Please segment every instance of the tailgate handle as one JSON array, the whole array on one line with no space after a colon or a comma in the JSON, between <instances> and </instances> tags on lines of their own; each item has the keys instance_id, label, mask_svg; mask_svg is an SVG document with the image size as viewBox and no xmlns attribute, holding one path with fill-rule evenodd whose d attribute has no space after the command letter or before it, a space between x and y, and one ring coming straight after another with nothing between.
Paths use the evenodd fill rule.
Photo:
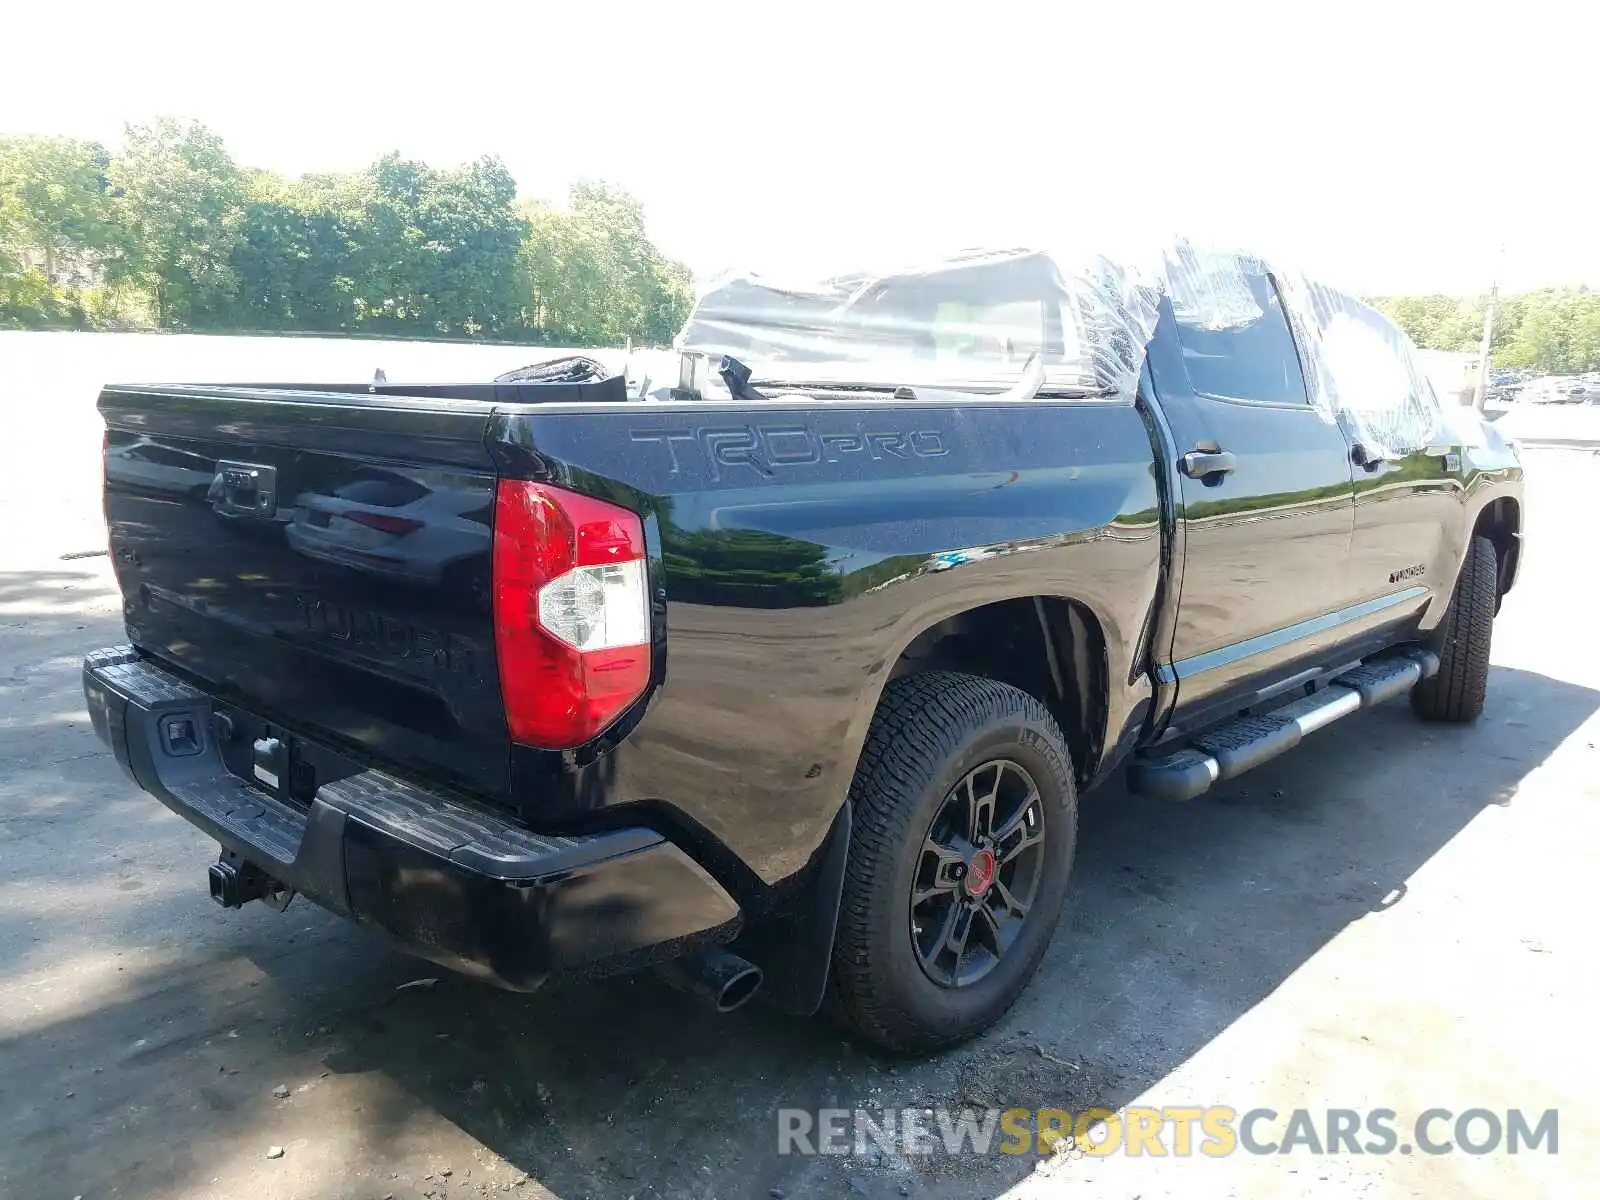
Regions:
<instances>
[{"instance_id":1,"label":"tailgate handle","mask_svg":"<svg viewBox=\"0 0 1600 1200\"><path fill-rule=\"evenodd\" d=\"M268 465L220 460L207 496L217 512L245 515L270 516L276 513L276 469Z\"/></svg>"}]
</instances>

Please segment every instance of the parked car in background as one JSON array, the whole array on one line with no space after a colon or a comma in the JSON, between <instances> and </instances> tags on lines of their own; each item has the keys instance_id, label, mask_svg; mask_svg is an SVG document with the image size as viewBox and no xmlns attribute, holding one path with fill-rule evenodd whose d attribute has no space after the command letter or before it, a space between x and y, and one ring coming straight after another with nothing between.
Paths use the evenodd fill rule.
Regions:
<instances>
[{"instance_id":1,"label":"parked car in background","mask_svg":"<svg viewBox=\"0 0 1600 1200\"><path fill-rule=\"evenodd\" d=\"M1585 399L1587 392L1585 385L1576 378L1567 376L1546 376L1531 381L1518 392L1517 399L1519 403L1540 404L1563 404L1580 403Z\"/></svg>"},{"instance_id":2,"label":"parked car in background","mask_svg":"<svg viewBox=\"0 0 1600 1200\"><path fill-rule=\"evenodd\" d=\"M402 470L381 472L339 484L327 492L305 491L296 496L286 534L288 546L306 556L368 574L424 587L437 586L459 597L487 596L488 576L481 568L490 535L482 495L474 486L457 486L451 477Z\"/></svg>"}]
</instances>

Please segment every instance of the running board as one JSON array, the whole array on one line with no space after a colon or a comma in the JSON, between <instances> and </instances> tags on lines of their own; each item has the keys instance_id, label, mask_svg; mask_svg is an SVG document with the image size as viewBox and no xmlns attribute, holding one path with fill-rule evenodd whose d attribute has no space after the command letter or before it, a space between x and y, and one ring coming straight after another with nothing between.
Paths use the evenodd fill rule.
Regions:
<instances>
[{"instance_id":1,"label":"running board","mask_svg":"<svg viewBox=\"0 0 1600 1200\"><path fill-rule=\"evenodd\" d=\"M1242 716L1191 738L1186 746L1158 757L1136 759L1127 772L1130 791L1160 799L1187 800L1203 794L1219 781L1231 779L1297 746L1303 737L1350 714L1397 697L1439 670L1439 658L1429 650L1412 650L1404 654L1365 663L1340 676L1324 688L1269 712Z\"/></svg>"}]
</instances>

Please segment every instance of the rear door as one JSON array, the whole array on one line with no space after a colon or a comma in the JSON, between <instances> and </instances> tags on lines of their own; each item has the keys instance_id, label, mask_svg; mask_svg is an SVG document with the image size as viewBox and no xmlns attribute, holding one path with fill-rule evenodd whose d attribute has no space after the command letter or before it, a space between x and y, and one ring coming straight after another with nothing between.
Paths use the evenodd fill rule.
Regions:
<instances>
[{"instance_id":1,"label":"rear door","mask_svg":"<svg viewBox=\"0 0 1600 1200\"><path fill-rule=\"evenodd\" d=\"M194 388L107 388L99 404L107 425L105 513L130 639L142 650L183 671L244 712L269 719L271 733L313 735L492 793L506 788L508 741L497 676L489 583L496 473L483 443L491 407L480 403Z\"/></svg>"},{"instance_id":2,"label":"rear door","mask_svg":"<svg viewBox=\"0 0 1600 1200\"><path fill-rule=\"evenodd\" d=\"M1420 610L1429 600L1450 594L1466 543L1463 461L1459 445L1450 446L1438 402L1407 338L1387 317L1352 297L1339 297L1319 334L1319 347L1326 363L1355 462L1355 521L1352 544L1352 582L1361 600L1394 599L1395 608L1409 614Z\"/></svg>"},{"instance_id":3,"label":"rear door","mask_svg":"<svg viewBox=\"0 0 1600 1200\"><path fill-rule=\"evenodd\" d=\"M1248 704L1262 688L1291 677L1303 658L1328 643L1328 631L1348 619L1352 593L1348 561L1353 521L1352 468L1348 444L1335 421L1311 404L1298 352L1276 283L1264 269L1247 261L1232 261L1217 277L1197 288L1176 287L1163 303L1148 359L1155 390L1173 431L1179 458L1183 552L1181 588L1169 669L1178 686L1174 724L1180 728L1209 720L1219 711Z\"/></svg>"}]
</instances>

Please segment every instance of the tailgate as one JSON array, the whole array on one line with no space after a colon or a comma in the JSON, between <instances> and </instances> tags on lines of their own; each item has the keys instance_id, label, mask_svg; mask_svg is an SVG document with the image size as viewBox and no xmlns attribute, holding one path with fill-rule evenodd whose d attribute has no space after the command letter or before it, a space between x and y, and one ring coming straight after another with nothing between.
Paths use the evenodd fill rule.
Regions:
<instances>
[{"instance_id":1,"label":"tailgate","mask_svg":"<svg viewBox=\"0 0 1600 1200\"><path fill-rule=\"evenodd\" d=\"M98 404L107 424L105 511L114 566L121 586L129 635L134 645L294 733L329 735L380 757L496 793L506 788L508 744L496 667L490 583L495 470L483 443L491 407L477 402L198 386L106 388Z\"/></svg>"}]
</instances>

